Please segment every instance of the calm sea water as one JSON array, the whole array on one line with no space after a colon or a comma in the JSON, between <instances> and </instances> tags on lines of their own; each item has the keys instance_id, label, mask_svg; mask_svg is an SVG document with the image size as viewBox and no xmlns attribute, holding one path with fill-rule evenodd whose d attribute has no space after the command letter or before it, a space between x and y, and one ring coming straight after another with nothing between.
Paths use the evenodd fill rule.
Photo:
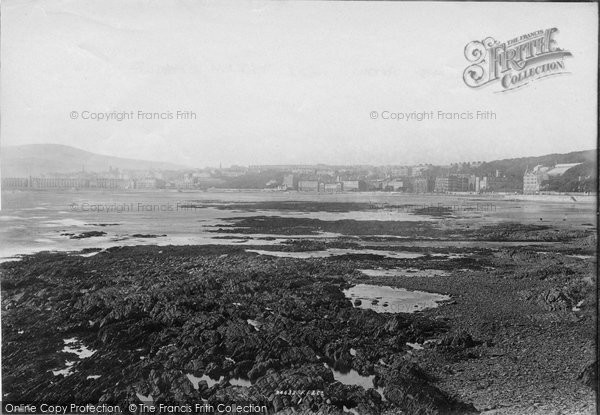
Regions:
<instances>
[{"instance_id":1,"label":"calm sea water","mask_svg":"<svg viewBox=\"0 0 600 415\"><path fill-rule=\"evenodd\" d=\"M218 234L207 232L212 227L234 217L263 215L311 218L326 220L353 219L357 220L440 221L444 219L416 215L395 209L380 209L344 212L307 212L275 209L248 211L240 210L233 206L222 209L211 207L196 209L185 209L181 206L191 200L225 205L238 202L281 201L317 201L390 203L394 205L407 204L457 206L495 205L495 210L458 212L456 221L485 222L516 221L526 223L551 223L556 226L585 227L595 223L594 203L516 202L470 196L448 196L365 193L324 195L293 192L196 192L184 193L163 191L114 193L89 191L76 192L6 191L2 193L2 208L0 212L0 259L47 250L76 251L86 248L103 248L120 245L156 244L160 245L203 244L276 244L287 238L283 236L274 240L248 240L249 235L239 235L240 239L215 239ZM94 230L106 232L105 236L71 240L66 233L76 234ZM134 238L135 234L167 235L156 238ZM335 237L335 234L324 234L319 237Z\"/></svg>"}]
</instances>

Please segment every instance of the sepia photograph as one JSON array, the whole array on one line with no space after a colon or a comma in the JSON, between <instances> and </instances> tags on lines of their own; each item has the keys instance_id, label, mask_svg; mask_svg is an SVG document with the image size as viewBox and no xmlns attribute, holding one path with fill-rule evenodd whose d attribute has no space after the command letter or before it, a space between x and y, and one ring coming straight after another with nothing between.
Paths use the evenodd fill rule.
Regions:
<instances>
[{"instance_id":1,"label":"sepia photograph","mask_svg":"<svg viewBox=\"0 0 600 415\"><path fill-rule=\"evenodd\" d=\"M0 294L0 413L66 415L222 414L337 415L594 415L598 407L598 2L567 2L248 0L3 0L0 7Z\"/></svg>"}]
</instances>

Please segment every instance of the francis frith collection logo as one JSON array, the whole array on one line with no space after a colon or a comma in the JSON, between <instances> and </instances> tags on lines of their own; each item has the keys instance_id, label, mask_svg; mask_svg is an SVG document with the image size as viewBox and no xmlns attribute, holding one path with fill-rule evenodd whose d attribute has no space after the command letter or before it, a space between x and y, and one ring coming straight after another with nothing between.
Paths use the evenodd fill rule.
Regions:
<instances>
[{"instance_id":1,"label":"francis frith collection logo","mask_svg":"<svg viewBox=\"0 0 600 415\"><path fill-rule=\"evenodd\" d=\"M472 88L478 88L495 83L499 83L501 87L500 93L525 86L538 79L566 73L564 58L572 56L570 52L559 48L554 37L558 31L556 27L521 35L502 43L490 37L480 41L472 41L467 44L464 51L465 58L471 63L463 72L463 78L466 85Z\"/></svg>"}]
</instances>

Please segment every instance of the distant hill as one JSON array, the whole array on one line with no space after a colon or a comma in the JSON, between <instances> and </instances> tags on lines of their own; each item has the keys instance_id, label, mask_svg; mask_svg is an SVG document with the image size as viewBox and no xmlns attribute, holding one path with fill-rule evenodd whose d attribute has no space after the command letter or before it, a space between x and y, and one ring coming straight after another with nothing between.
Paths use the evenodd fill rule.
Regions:
<instances>
[{"instance_id":1,"label":"distant hill","mask_svg":"<svg viewBox=\"0 0 600 415\"><path fill-rule=\"evenodd\" d=\"M108 171L109 167L121 169L142 170L154 169L167 170L174 170L185 169L185 166L170 163L122 158L118 157L102 155L86 151L69 146L54 144L28 144L30 145L9 146L0 148L0 166L2 177L22 177L53 173L70 173L83 170L94 172Z\"/></svg>"},{"instance_id":2,"label":"distant hill","mask_svg":"<svg viewBox=\"0 0 600 415\"><path fill-rule=\"evenodd\" d=\"M561 176L553 178L546 183L543 183L549 191L572 192L592 192L597 190L596 161L585 161L585 162L569 169Z\"/></svg>"},{"instance_id":3,"label":"distant hill","mask_svg":"<svg viewBox=\"0 0 600 415\"><path fill-rule=\"evenodd\" d=\"M575 163L582 163L588 161L596 162L596 150L589 150L585 151L580 151L563 154L551 154L540 156L505 159L492 161L484 163L474 170L481 174L489 174L498 170L507 175L518 175L522 176L527 168L532 168L537 165L552 166L556 164Z\"/></svg>"},{"instance_id":4,"label":"distant hill","mask_svg":"<svg viewBox=\"0 0 600 415\"><path fill-rule=\"evenodd\" d=\"M509 191L518 190L522 190L523 182L523 175L528 168L531 169L538 165L552 167L557 164L576 163L584 163L566 171L564 179L558 179L552 184L548 190L565 191L576 191L577 187L573 180L579 181L579 177L586 182L585 191L593 191L596 187L597 179L596 165L597 167L596 150L587 150L561 154L551 154L540 156L505 159L486 162L476 168L471 169L471 173L481 176L494 176L496 171L506 177L505 188L500 190L505 190Z\"/></svg>"}]
</instances>

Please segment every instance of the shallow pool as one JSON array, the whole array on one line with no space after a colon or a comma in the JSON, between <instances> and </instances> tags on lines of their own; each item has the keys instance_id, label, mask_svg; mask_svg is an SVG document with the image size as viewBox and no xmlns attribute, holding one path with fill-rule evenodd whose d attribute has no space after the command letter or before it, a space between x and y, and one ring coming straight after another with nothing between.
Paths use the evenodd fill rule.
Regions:
<instances>
[{"instance_id":1,"label":"shallow pool","mask_svg":"<svg viewBox=\"0 0 600 415\"><path fill-rule=\"evenodd\" d=\"M438 302L450 300L450 296L420 291L411 291L401 288L364 284L359 284L343 291L345 296L352 301L354 307L365 309L371 309L380 313L411 313L428 308L438 307Z\"/></svg>"}]
</instances>

